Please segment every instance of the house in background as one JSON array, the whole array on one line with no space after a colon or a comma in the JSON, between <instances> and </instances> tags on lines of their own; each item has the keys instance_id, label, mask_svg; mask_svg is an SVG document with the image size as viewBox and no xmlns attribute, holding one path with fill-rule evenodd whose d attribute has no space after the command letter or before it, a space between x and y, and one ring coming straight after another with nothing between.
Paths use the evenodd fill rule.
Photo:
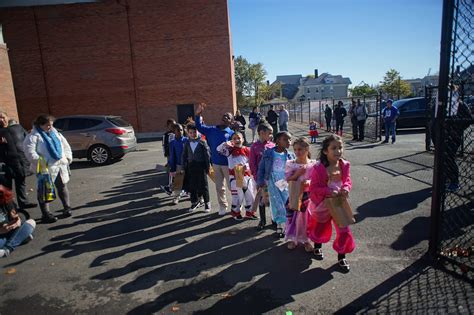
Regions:
<instances>
[{"instance_id":1,"label":"house in background","mask_svg":"<svg viewBox=\"0 0 474 315\"><path fill-rule=\"evenodd\" d=\"M348 97L348 86L353 83L349 78L338 75L332 75L328 73L324 73L318 76L318 70L316 69L313 77L304 77L301 75L289 75L277 76L276 82L280 82L282 85L282 95L288 99L294 101L317 100L332 98L341 98Z\"/></svg>"},{"instance_id":2,"label":"house in background","mask_svg":"<svg viewBox=\"0 0 474 315\"><path fill-rule=\"evenodd\" d=\"M227 0L156 0L152 1L110 0L1 0L0 5L0 25L2 25L4 42L7 48L20 122L28 129L37 113L47 113L57 116L80 114L106 114L122 116L131 123L138 132L157 132L165 130L167 118L174 118L181 122L194 114L194 103L207 102L206 123L219 123L222 112L235 112L236 104L234 69ZM5 49L0 48L1 70L5 69ZM13 100L6 91L7 96L13 105ZM7 71L0 78L7 77Z\"/></svg>"},{"instance_id":3,"label":"house in background","mask_svg":"<svg viewBox=\"0 0 474 315\"><path fill-rule=\"evenodd\" d=\"M428 75L423 78L422 78L403 80L410 84L411 89L413 96L424 96L425 92L425 86L437 86L438 84L438 75Z\"/></svg>"}]
</instances>

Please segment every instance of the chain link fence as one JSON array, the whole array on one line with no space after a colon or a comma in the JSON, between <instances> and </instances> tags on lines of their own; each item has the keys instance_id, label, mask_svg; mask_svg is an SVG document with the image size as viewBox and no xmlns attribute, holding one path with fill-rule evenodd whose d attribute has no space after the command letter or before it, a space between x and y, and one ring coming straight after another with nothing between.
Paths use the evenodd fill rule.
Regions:
<instances>
[{"instance_id":1,"label":"chain link fence","mask_svg":"<svg viewBox=\"0 0 474 315\"><path fill-rule=\"evenodd\" d=\"M280 104L274 104L274 109L278 109L278 105L284 105L288 111L290 121L292 121L307 125L309 130L309 125L311 121L315 121L320 129L332 132L336 132L336 122L334 112L338 103L342 102L344 108L347 114L344 119L343 124L343 135L353 136L355 131L353 121L351 121L350 109L353 101L358 101L366 105L368 116L365 123L364 138L370 141L379 141L381 138L382 127L381 112L381 95L364 96L348 98L339 98L319 100L293 101ZM325 114L326 104L331 109L332 115L331 119L327 120ZM265 116L271 106L267 104L260 107L263 115Z\"/></svg>"},{"instance_id":2,"label":"chain link fence","mask_svg":"<svg viewBox=\"0 0 474 315\"><path fill-rule=\"evenodd\" d=\"M458 272L472 280L473 273L474 229L474 170L473 166L474 160L473 104L474 86L473 79L474 75L473 56L474 39L473 34L474 5L472 0L445 0L443 7L443 18L440 63L440 79L438 88L431 89L429 99L434 109L434 133L431 133L435 151L435 158L432 206L432 219L430 243L430 254L455 263Z\"/></svg>"}]
</instances>

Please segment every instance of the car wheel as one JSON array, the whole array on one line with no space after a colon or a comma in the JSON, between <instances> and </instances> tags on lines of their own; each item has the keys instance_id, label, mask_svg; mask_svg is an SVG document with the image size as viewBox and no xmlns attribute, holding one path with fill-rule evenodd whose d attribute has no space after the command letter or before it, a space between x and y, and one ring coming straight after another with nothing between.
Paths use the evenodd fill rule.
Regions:
<instances>
[{"instance_id":1,"label":"car wheel","mask_svg":"<svg viewBox=\"0 0 474 315\"><path fill-rule=\"evenodd\" d=\"M109 148L107 146L103 145L96 145L92 147L91 147L88 154L88 159L93 163L97 165L103 165L108 164L111 160L111 152Z\"/></svg>"}]
</instances>

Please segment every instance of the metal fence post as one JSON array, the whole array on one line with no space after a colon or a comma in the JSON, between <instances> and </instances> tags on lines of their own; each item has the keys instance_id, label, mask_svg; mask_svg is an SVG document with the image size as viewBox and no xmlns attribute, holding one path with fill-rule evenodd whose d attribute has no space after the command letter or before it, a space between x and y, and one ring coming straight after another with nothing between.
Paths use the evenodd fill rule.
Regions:
<instances>
[{"instance_id":1,"label":"metal fence post","mask_svg":"<svg viewBox=\"0 0 474 315\"><path fill-rule=\"evenodd\" d=\"M441 40L440 65L439 76L438 101L438 106L435 121L435 131L436 137L434 163L433 186L431 212L429 254L433 257L437 256L438 252L438 247L440 239L440 220L442 204L443 178L443 170L444 140L443 124L445 115L445 110L447 105L448 95L451 50L454 9L454 0L444 0L443 5Z\"/></svg>"}]
</instances>

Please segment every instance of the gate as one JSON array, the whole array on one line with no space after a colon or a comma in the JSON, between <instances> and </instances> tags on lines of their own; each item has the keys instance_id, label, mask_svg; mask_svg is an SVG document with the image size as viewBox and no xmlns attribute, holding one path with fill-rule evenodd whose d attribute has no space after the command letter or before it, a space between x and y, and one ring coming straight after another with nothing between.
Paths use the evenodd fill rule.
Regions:
<instances>
[{"instance_id":1,"label":"gate","mask_svg":"<svg viewBox=\"0 0 474 315\"><path fill-rule=\"evenodd\" d=\"M435 105L434 136L435 157L431 217L430 246L429 250L431 255L454 263L455 271L471 280L473 273L474 221L474 187L473 180L474 144L473 117L474 73L472 47L474 47L473 38L474 31L472 20L474 15L473 0L445 0L443 4L443 14L439 79L437 101Z\"/></svg>"}]
</instances>

